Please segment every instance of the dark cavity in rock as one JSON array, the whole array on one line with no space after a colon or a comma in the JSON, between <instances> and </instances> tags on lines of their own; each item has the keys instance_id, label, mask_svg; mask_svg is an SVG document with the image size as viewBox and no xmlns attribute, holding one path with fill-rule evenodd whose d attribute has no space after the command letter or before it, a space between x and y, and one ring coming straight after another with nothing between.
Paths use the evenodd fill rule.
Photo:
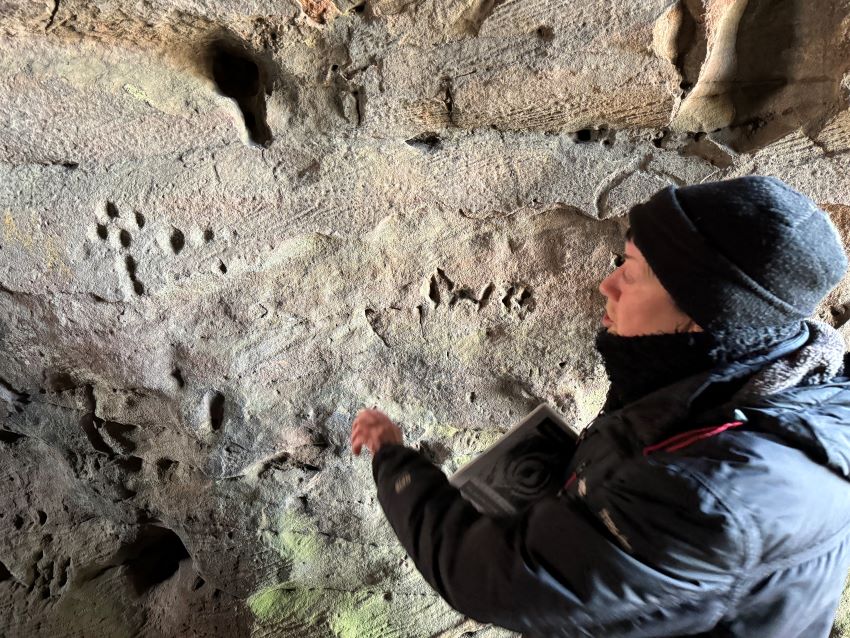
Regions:
<instances>
[{"instance_id":1,"label":"dark cavity in rock","mask_svg":"<svg viewBox=\"0 0 850 638\"><path fill-rule=\"evenodd\" d=\"M405 143L419 150L428 152L440 148L441 144L441 138L437 133L429 131L430 132L425 132L407 140Z\"/></svg>"},{"instance_id":2,"label":"dark cavity in rock","mask_svg":"<svg viewBox=\"0 0 850 638\"><path fill-rule=\"evenodd\" d=\"M180 369L176 367L171 373L171 375L175 380L180 388L182 388L186 385Z\"/></svg>"},{"instance_id":3,"label":"dark cavity in rock","mask_svg":"<svg viewBox=\"0 0 850 638\"><path fill-rule=\"evenodd\" d=\"M185 245L185 237L183 232L179 229L175 227L172 231L170 238L170 243L175 255L180 253Z\"/></svg>"},{"instance_id":4,"label":"dark cavity in rock","mask_svg":"<svg viewBox=\"0 0 850 638\"><path fill-rule=\"evenodd\" d=\"M210 426L213 431L217 431L221 429L224 417L225 398L223 394L219 392L213 392L208 399Z\"/></svg>"},{"instance_id":5,"label":"dark cavity in rock","mask_svg":"<svg viewBox=\"0 0 850 638\"><path fill-rule=\"evenodd\" d=\"M266 121L266 74L251 54L241 46L219 39L211 45L208 52L211 63L212 78L221 94L234 100L240 110L250 139L253 143L263 147L268 147L274 138Z\"/></svg>"},{"instance_id":6,"label":"dark cavity in rock","mask_svg":"<svg viewBox=\"0 0 850 638\"><path fill-rule=\"evenodd\" d=\"M128 576L136 593L140 595L171 578L177 571L181 561L192 558L179 536L172 530L154 525L150 525L143 528L133 546L129 549L133 557L126 563Z\"/></svg>"}]
</instances>

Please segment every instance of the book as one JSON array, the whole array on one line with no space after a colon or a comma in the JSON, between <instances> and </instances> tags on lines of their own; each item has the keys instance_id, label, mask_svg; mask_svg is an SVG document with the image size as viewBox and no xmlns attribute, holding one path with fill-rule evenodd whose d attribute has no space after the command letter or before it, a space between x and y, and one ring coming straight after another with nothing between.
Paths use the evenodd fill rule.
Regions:
<instances>
[{"instance_id":1,"label":"book","mask_svg":"<svg viewBox=\"0 0 850 638\"><path fill-rule=\"evenodd\" d=\"M548 404L542 403L494 443L474 459L457 470L449 479L450 484L459 489L463 497L483 514L495 517L514 517L536 501L561 489L566 479L566 471L575 450L578 436Z\"/></svg>"}]
</instances>

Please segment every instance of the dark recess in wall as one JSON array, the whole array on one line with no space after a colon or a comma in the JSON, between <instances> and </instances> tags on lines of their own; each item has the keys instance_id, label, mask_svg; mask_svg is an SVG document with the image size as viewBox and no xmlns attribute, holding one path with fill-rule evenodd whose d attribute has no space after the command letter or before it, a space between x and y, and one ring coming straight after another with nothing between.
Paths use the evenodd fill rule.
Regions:
<instances>
[{"instance_id":1,"label":"dark recess in wall","mask_svg":"<svg viewBox=\"0 0 850 638\"><path fill-rule=\"evenodd\" d=\"M126 562L128 576L136 593L140 595L167 580L178 571L180 562L191 558L182 541L176 533L167 528L154 525L150 525L143 528L133 548L134 557Z\"/></svg>"},{"instance_id":2,"label":"dark recess in wall","mask_svg":"<svg viewBox=\"0 0 850 638\"><path fill-rule=\"evenodd\" d=\"M220 430L224 420L225 400L224 395L219 392L214 392L209 398L209 405L210 425L212 430L216 431Z\"/></svg>"},{"instance_id":3,"label":"dark recess in wall","mask_svg":"<svg viewBox=\"0 0 850 638\"><path fill-rule=\"evenodd\" d=\"M274 138L266 121L266 101L268 74L255 56L243 46L223 38L212 41L207 52L210 64L211 76L221 94L234 100L241 112L249 137L253 143L263 147L268 147Z\"/></svg>"}]
</instances>

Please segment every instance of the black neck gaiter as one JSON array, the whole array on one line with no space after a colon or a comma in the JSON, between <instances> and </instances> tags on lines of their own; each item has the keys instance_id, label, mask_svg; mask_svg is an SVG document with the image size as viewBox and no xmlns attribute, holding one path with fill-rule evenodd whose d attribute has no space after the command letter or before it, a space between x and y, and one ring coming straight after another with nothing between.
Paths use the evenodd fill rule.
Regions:
<instances>
[{"instance_id":1,"label":"black neck gaiter","mask_svg":"<svg viewBox=\"0 0 850 638\"><path fill-rule=\"evenodd\" d=\"M627 337L611 334L603 328L597 335L595 345L603 360L611 385L604 411L609 412L619 408L663 387L726 363L743 360L766 353L799 334L806 327L799 323L787 326L741 330L719 333L694 332Z\"/></svg>"}]
</instances>

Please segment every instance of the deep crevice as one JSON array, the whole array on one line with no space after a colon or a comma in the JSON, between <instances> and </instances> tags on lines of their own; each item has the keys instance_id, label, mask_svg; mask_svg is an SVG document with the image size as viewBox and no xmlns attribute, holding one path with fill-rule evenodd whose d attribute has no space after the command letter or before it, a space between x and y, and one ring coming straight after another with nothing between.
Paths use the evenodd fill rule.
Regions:
<instances>
[{"instance_id":1,"label":"deep crevice","mask_svg":"<svg viewBox=\"0 0 850 638\"><path fill-rule=\"evenodd\" d=\"M171 578L177 571L181 562L192 558L179 536L173 531L167 528L152 525L143 527L132 548L129 548L133 557L125 563L129 579L137 595L141 595Z\"/></svg>"},{"instance_id":2,"label":"deep crevice","mask_svg":"<svg viewBox=\"0 0 850 638\"><path fill-rule=\"evenodd\" d=\"M54 6L48 21L45 27L45 31L49 30L53 25L60 6L60 0L54 0Z\"/></svg>"},{"instance_id":3,"label":"deep crevice","mask_svg":"<svg viewBox=\"0 0 850 638\"><path fill-rule=\"evenodd\" d=\"M80 419L80 426L92 446L96 451L101 452L109 456L114 456L114 451L104 440L99 431L101 420L97 418L92 411L83 415Z\"/></svg>"},{"instance_id":4,"label":"deep crevice","mask_svg":"<svg viewBox=\"0 0 850 638\"><path fill-rule=\"evenodd\" d=\"M137 264L135 260L130 254L125 257L125 264L128 275L133 285L134 292L139 295L144 294L144 285L136 278Z\"/></svg>"},{"instance_id":5,"label":"deep crevice","mask_svg":"<svg viewBox=\"0 0 850 638\"><path fill-rule=\"evenodd\" d=\"M677 53L676 58L672 61L681 78L679 87L683 92L683 97L692 90L698 80L704 58L706 54L707 42L705 28L701 23L701 6L693 0L685 0L679 3L681 14L681 21L676 36L675 49Z\"/></svg>"},{"instance_id":6,"label":"deep crevice","mask_svg":"<svg viewBox=\"0 0 850 638\"><path fill-rule=\"evenodd\" d=\"M223 40L217 40L210 45L208 52L211 64L211 73L217 89L221 94L234 100L239 108L250 140L261 147L268 147L274 139L266 120L266 74L254 57L242 46Z\"/></svg>"},{"instance_id":7,"label":"deep crevice","mask_svg":"<svg viewBox=\"0 0 850 638\"><path fill-rule=\"evenodd\" d=\"M24 435L19 433L4 429L0 429L0 443L6 443L10 444L15 442L24 437Z\"/></svg>"},{"instance_id":8,"label":"deep crevice","mask_svg":"<svg viewBox=\"0 0 850 638\"><path fill-rule=\"evenodd\" d=\"M102 426L103 429L112 441L117 444L124 453L129 453L135 451L137 445L134 439L135 433L139 426L112 421L105 421Z\"/></svg>"},{"instance_id":9,"label":"deep crevice","mask_svg":"<svg viewBox=\"0 0 850 638\"><path fill-rule=\"evenodd\" d=\"M3 582L12 579L11 573L4 563L0 560L0 582Z\"/></svg>"}]
</instances>

